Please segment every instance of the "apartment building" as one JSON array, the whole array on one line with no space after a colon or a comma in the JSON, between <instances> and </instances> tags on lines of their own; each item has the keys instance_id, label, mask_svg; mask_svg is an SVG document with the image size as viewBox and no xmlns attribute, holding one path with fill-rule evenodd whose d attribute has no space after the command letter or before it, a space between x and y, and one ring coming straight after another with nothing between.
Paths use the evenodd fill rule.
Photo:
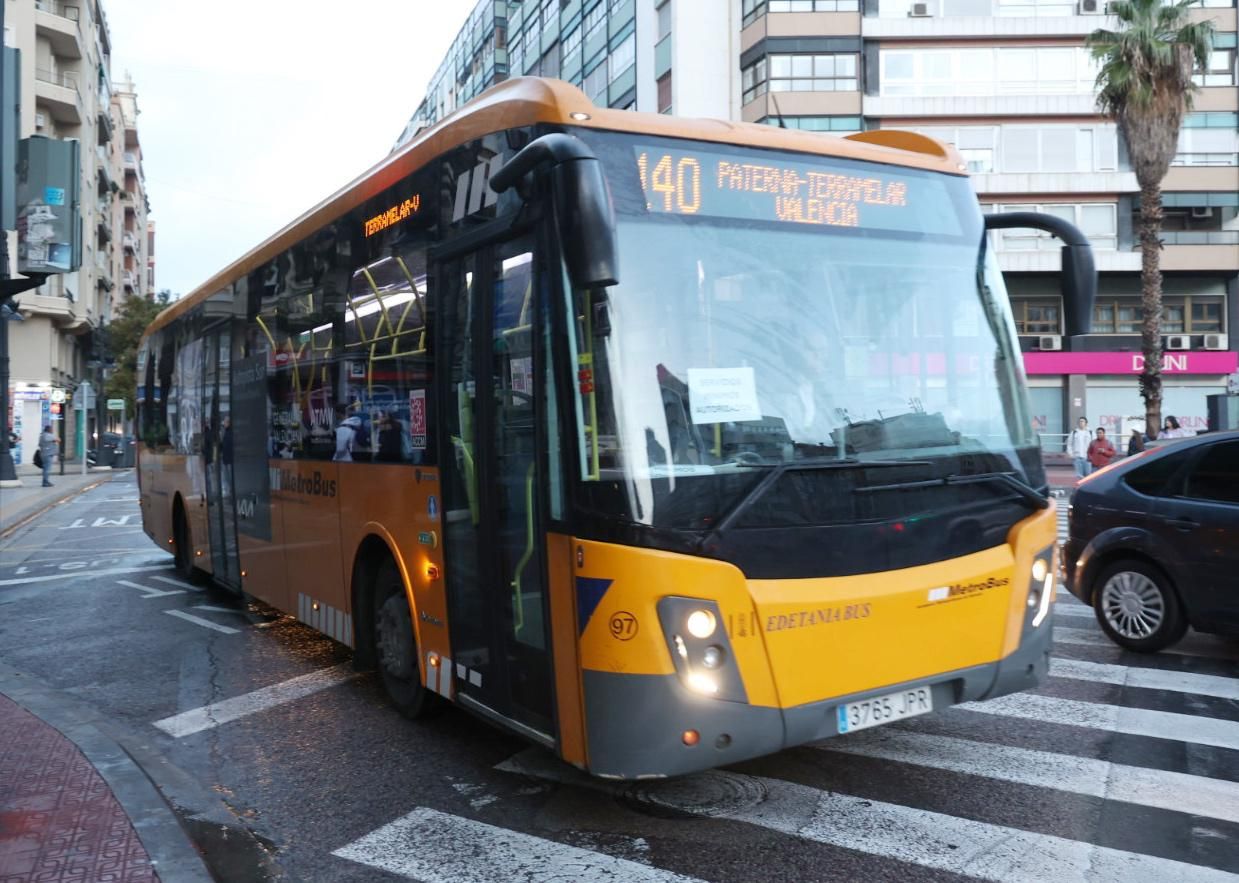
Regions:
<instances>
[{"instance_id":1,"label":"apartment building","mask_svg":"<svg viewBox=\"0 0 1239 883\"><path fill-rule=\"evenodd\" d=\"M136 99L131 82L117 93L112 87L110 35L100 0L7 0L5 43L20 50L20 137L38 136L79 142L81 163L79 192L82 233L81 267L75 272L48 276L45 284L18 296L22 321L9 323L12 421L20 439L14 457L28 463L42 425L50 422L64 440L66 456L77 456L79 425L73 394L85 380L98 386L103 368L98 357L106 352L106 326L120 297L128 291L147 292L143 249L147 211L138 144ZM95 411L87 419L87 434L97 432ZM125 272L132 266L139 268L129 289ZM10 238L10 255L17 255L14 237Z\"/></svg>"},{"instance_id":2,"label":"apartment building","mask_svg":"<svg viewBox=\"0 0 1239 883\"><path fill-rule=\"evenodd\" d=\"M150 296L154 293L148 278L152 275L153 257L153 228L148 230L150 205L146 187L138 128L138 103L136 90L131 78L127 74L124 81L115 83L113 97L114 113L119 119L119 131L123 133L119 147L123 185L119 191L116 206L119 219L121 241L119 275L117 289L122 297L131 295Z\"/></svg>"},{"instance_id":3,"label":"apartment building","mask_svg":"<svg viewBox=\"0 0 1239 883\"><path fill-rule=\"evenodd\" d=\"M520 74L558 77L580 86L598 104L635 110L732 119L838 134L878 128L912 129L955 144L966 159L985 212L1042 210L1074 221L1093 241L1100 275L1093 334L1073 340L1064 336L1057 242L1042 234L1016 229L992 235L1006 277L1029 376L1034 416L1046 439L1066 431L1078 415L1120 432L1144 411L1135 380L1140 371L1140 258L1136 236L1138 189L1123 138L1095 109L1095 65L1083 43L1097 27L1118 27L1100 0L482 0L474 9L397 143L402 143L493 83ZM1215 21L1217 36L1210 64L1195 77L1200 89L1183 129L1174 165L1164 183L1165 411L1191 429L1205 428L1208 394L1226 392L1227 378L1239 372L1239 89L1236 85L1236 0L1206 0L1190 14Z\"/></svg>"}]
</instances>

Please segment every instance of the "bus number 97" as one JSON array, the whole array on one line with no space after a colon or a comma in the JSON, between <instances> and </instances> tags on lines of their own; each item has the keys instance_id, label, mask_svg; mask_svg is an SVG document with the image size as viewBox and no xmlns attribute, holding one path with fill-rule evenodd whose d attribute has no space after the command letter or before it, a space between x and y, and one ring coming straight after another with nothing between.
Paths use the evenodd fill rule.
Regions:
<instances>
[{"instance_id":1,"label":"bus number 97","mask_svg":"<svg viewBox=\"0 0 1239 883\"><path fill-rule=\"evenodd\" d=\"M665 154L658 158L651 171L649 167L649 155L643 152L638 157L638 167L642 188L647 196L647 209L673 213L694 214L699 211L701 202L701 172L699 160L691 157L683 157L677 160ZM661 194L662 204L657 210L650 198L654 194Z\"/></svg>"}]
</instances>

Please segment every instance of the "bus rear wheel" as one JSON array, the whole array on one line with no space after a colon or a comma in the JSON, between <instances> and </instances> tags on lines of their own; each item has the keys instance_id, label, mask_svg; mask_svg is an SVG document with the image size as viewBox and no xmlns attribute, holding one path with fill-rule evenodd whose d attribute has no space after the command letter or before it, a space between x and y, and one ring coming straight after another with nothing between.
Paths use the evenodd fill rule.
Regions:
<instances>
[{"instance_id":1,"label":"bus rear wheel","mask_svg":"<svg viewBox=\"0 0 1239 883\"><path fill-rule=\"evenodd\" d=\"M373 640L375 660L387 694L399 712L410 719L426 717L435 707L434 698L423 686L419 668L419 657L411 614L402 578L394 560L387 558L378 568L374 581Z\"/></svg>"}]
</instances>

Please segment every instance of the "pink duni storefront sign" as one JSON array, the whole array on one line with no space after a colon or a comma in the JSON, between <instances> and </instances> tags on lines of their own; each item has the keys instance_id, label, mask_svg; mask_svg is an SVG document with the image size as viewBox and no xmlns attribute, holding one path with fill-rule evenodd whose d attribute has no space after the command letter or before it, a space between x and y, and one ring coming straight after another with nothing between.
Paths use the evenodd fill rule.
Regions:
<instances>
[{"instance_id":1,"label":"pink duni storefront sign","mask_svg":"<svg viewBox=\"0 0 1239 883\"><path fill-rule=\"evenodd\" d=\"M1144 357L1141 353L1122 352L1026 352L1024 356L1025 371L1028 375L1111 374L1140 374L1144 366ZM1190 352L1167 352L1162 355L1162 370L1164 374L1186 374L1225 375L1239 371L1239 353L1228 351L1215 352L1194 351Z\"/></svg>"}]
</instances>

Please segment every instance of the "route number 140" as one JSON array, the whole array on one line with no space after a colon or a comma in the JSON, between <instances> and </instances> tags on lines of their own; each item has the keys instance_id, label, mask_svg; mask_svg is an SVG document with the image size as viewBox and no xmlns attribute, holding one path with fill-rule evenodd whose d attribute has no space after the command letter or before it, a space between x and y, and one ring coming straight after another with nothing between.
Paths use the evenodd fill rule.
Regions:
<instances>
[{"instance_id":1,"label":"route number 140","mask_svg":"<svg viewBox=\"0 0 1239 883\"><path fill-rule=\"evenodd\" d=\"M677 160L666 154L658 157L651 169L649 153L643 152L638 155L637 162L642 188L647 198L647 210L686 214L697 214L701 205L701 170L699 160L691 157L682 157ZM656 196L661 198L661 205L656 205Z\"/></svg>"}]
</instances>

